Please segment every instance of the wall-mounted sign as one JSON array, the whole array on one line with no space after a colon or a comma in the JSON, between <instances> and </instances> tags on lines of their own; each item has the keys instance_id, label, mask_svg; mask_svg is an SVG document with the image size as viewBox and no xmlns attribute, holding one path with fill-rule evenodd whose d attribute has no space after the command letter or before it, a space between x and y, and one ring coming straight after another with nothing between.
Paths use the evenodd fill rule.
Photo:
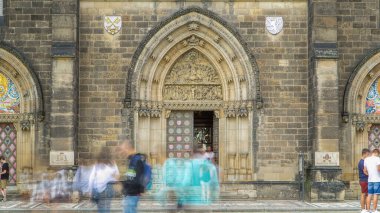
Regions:
<instances>
[{"instance_id":1,"label":"wall-mounted sign","mask_svg":"<svg viewBox=\"0 0 380 213\"><path fill-rule=\"evenodd\" d=\"M104 27L107 32L113 35L117 33L121 30L122 24L122 20L121 16L105 16L104 19Z\"/></svg>"},{"instance_id":2,"label":"wall-mounted sign","mask_svg":"<svg viewBox=\"0 0 380 213\"><path fill-rule=\"evenodd\" d=\"M339 166L339 152L315 152L315 166Z\"/></svg>"},{"instance_id":3,"label":"wall-mounted sign","mask_svg":"<svg viewBox=\"0 0 380 213\"><path fill-rule=\"evenodd\" d=\"M281 17L266 17L265 25L268 32L269 32L274 35L278 34L282 30L283 26L283 18Z\"/></svg>"},{"instance_id":4,"label":"wall-mounted sign","mask_svg":"<svg viewBox=\"0 0 380 213\"><path fill-rule=\"evenodd\" d=\"M50 166L65 166L74 165L74 151L50 151Z\"/></svg>"}]
</instances>

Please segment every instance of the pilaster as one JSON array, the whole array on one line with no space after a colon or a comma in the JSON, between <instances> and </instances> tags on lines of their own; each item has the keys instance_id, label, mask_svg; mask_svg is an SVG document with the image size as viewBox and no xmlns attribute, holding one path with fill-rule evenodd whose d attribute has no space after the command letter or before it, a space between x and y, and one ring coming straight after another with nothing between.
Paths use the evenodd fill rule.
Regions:
<instances>
[{"instance_id":1,"label":"pilaster","mask_svg":"<svg viewBox=\"0 0 380 213\"><path fill-rule=\"evenodd\" d=\"M78 16L78 6L79 2L76 0L53 0L52 11L52 78L51 87L52 91L51 104L51 135L50 166L70 166L74 165L74 153L77 141L77 126L78 80L78 65L77 60L78 34L77 30Z\"/></svg>"},{"instance_id":2,"label":"pilaster","mask_svg":"<svg viewBox=\"0 0 380 213\"><path fill-rule=\"evenodd\" d=\"M310 138L312 165L311 164L310 175L312 184L310 196L311 200L340 200L344 199L344 188L339 180L341 170L339 166L339 111L338 82L338 60L337 37L337 22L336 1L309 0L309 21L310 27L309 40L310 50L309 54L310 58L309 86L309 103L311 115L309 119Z\"/></svg>"}]
</instances>

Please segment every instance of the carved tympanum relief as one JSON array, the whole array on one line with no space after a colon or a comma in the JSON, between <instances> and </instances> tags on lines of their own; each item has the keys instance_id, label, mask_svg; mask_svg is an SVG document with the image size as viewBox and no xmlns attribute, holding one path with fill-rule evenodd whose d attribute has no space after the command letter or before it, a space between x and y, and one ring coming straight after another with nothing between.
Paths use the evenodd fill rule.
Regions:
<instances>
[{"instance_id":1,"label":"carved tympanum relief","mask_svg":"<svg viewBox=\"0 0 380 213\"><path fill-rule=\"evenodd\" d=\"M165 100L223 100L222 91L222 87L220 78L214 67L212 65L203 54L198 51L193 49L182 56L174 65L169 72L165 80L165 84L163 94Z\"/></svg>"}]
</instances>

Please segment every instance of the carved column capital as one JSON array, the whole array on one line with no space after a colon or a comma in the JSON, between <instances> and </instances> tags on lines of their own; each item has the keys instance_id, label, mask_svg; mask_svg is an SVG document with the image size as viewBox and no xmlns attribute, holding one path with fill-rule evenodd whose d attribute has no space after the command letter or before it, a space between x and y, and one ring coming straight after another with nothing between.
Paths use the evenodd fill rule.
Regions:
<instances>
[{"instance_id":1,"label":"carved column capital","mask_svg":"<svg viewBox=\"0 0 380 213\"><path fill-rule=\"evenodd\" d=\"M25 131L29 131L31 127L31 122L28 120L23 120L20 122L21 130Z\"/></svg>"},{"instance_id":2,"label":"carved column capital","mask_svg":"<svg viewBox=\"0 0 380 213\"><path fill-rule=\"evenodd\" d=\"M356 129L356 131L363 132L365 130L366 124L364 121L357 121L355 125Z\"/></svg>"}]
</instances>

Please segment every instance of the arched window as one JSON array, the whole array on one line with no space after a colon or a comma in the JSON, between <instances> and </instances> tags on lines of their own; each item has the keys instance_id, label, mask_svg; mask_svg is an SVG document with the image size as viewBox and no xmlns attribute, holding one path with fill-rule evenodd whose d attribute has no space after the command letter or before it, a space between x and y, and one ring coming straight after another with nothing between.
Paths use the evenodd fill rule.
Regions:
<instances>
[{"instance_id":1,"label":"arched window","mask_svg":"<svg viewBox=\"0 0 380 213\"><path fill-rule=\"evenodd\" d=\"M4 74L0 73L0 113L19 113L20 111L20 97L16 87L12 80L4 75Z\"/></svg>"},{"instance_id":2,"label":"arched window","mask_svg":"<svg viewBox=\"0 0 380 213\"><path fill-rule=\"evenodd\" d=\"M371 86L366 97L366 106L365 113L368 114L380 114L380 87L379 80L380 78L378 78Z\"/></svg>"}]
</instances>

